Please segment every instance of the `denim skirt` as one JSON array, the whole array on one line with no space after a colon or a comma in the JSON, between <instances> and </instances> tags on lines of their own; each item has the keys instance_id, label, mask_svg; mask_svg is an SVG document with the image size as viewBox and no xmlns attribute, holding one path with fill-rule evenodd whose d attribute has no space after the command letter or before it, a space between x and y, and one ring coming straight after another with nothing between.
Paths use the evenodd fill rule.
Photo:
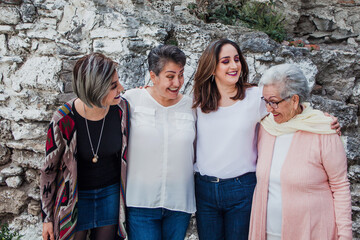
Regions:
<instances>
[{"instance_id":1,"label":"denim skirt","mask_svg":"<svg viewBox=\"0 0 360 240\"><path fill-rule=\"evenodd\" d=\"M119 219L120 187L119 183L117 183L103 188L91 190L78 190L78 218L76 227L76 231L81 231L104 226L118 224Z\"/></svg>"}]
</instances>

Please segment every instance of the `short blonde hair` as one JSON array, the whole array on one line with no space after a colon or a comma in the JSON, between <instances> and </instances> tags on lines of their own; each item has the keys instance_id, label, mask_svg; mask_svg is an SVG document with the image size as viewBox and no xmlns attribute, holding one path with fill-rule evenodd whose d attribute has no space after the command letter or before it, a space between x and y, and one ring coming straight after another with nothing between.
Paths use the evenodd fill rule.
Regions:
<instances>
[{"instance_id":1,"label":"short blonde hair","mask_svg":"<svg viewBox=\"0 0 360 240\"><path fill-rule=\"evenodd\" d=\"M112 80L113 74L115 73L117 64L112 60L104 55L100 53L91 53L80 58L76 63L73 70L73 76L72 85L74 93L88 106L91 107L93 106L102 107L102 101L104 97L108 94Z\"/></svg>"}]
</instances>

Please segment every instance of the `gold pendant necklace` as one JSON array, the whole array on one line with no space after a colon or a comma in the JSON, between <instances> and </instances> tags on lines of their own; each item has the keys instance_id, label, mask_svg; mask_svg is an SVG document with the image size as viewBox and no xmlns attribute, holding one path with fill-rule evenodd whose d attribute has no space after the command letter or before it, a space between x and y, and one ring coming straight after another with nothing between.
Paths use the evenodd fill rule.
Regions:
<instances>
[{"instance_id":1,"label":"gold pendant necklace","mask_svg":"<svg viewBox=\"0 0 360 240\"><path fill-rule=\"evenodd\" d=\"M92 163L97 163L99 159L98 154L98 152L102 136L104 126L106 115L106 109L105 112L102 124L101 130L97 147L96 152L94 152L94 150L92 142L90 135L89 129L86 116L85 104L83 103L84 112L85 116L85 122L88 136L91 148L93 154Z\"/></svg>"}]
</instances>

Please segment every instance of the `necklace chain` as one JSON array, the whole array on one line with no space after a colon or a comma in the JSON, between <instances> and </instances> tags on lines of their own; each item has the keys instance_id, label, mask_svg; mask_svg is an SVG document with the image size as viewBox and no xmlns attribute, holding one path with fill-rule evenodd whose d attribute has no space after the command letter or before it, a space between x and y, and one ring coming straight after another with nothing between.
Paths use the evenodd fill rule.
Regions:
<instances>
[{"instance_id":1,"label":"necklace chain","mask_svg":"<svg viewBox=\"0 0 360 240\"><path fill-rule=\"evenodd\" d=\"M92 161L93 163L97 163L98 159L98 152L102 136L104 126L106 115L106 109L105 112L103 120L100 134L99 139L97 146L96 152L94 152L94 150L91 138L86 115L85 105L83 102L84 106L83 104L85 118L85 122L88 136L92 152L94 157L93 157Z\"/></svg>"}]
</instances>

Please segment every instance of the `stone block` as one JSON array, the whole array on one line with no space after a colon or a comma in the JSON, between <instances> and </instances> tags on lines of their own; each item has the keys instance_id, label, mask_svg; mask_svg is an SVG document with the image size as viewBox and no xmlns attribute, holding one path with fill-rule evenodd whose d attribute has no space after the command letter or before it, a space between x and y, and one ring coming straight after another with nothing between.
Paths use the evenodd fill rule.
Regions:
<instances>
[{"instance_id":1,"label":"stone block","mask_svg":"<svg viewBox=\"0 0 360 240\"><path fill-rule=\"evenodd\" d=\"M28 210L27 208L28 213L34 216L38 216L40 214L41 210L40 202L33 200L32 199L28 205Z\"/></svg>"},{"instance_id":2,"label":"stone block","mask_svg":"<svg viewBox=\"0 0 360 240\"><path fill-rule=\"evenodd\" d=\"M62 71L71 72L72 72L76 62L76 60L66 59L65 58L62 62Z\"/></svg>"},{"instance_id":3,"label":"stone block","mask_svg":"<svg viewBox=\"0 0 360 240\"><path fill-rule=\"evenodd\" d=\"M5 183L6 181L7 186L13 188L19 188L23 182L23 178L19 176L12 176L14 177L10 177L6 178Z\"/></svg>"},{"instance_id":4,"label":"stone block","mask_svg":"<svg viewBox=\"0 0 360 240\"><path fill-rule=\"evenodd\" d=\"M356 42L355 38L348 38L347 43L347 44L356 48L360 45Z\"/></svg>"},{"instance_id":5,"label":"stone block","mask_svg":"<svg viewBox=\"0 0 360 240\"><path fill-rule=\"evenodd\" d=\"M8 45L9 48L12 52L20 55L21 54L27 53L30 49L31 47L31 43L30 39L26 38L21 38L17 36L14 36L9 38Z\"/></svg>"},{"instance_id":6,"label":"stone block","mask_svg":"<svg viewBox=\"0 0 360 240\"><path fill-rule=\"evenodd\" d=\"M127 33L126 35L126 30L123 30L123 28L118 30L109 29L105 28L96 28L90 32L90 37L91 39L100 38L115 38L124 37L128 37Z\"/></svg>"},{"instance_id":7,"label":"stone block","mask_svg":"<svg viewBox=\"0 0 360 240\"><path fill-rule=\"evenodd\" d=\"M65 33L71 29L72 25L72 20L74 16L76 11L76 7L75 7L71 5L66 5L64 8L63 12L63 16L60 23L59 23L58 27L58 31L61 33Z\"/></svg>"},{"instance_id":8,"label":"stone block","mask_svg":"<svg viewBox=\"0 0 360 240\"><path fill-rule=\"evenodd\" d=\"M352 104L346 104L343 102L329 99L329 98L316 95L312 95L314 96L311 96L311 101L313 104L315 106L313 107L329 113L337 117L342 127L357 127L358 123L357 114L357 106Z\"/></svg>"},{"instance_id":9,"label":"stone block","mask_svg":"<svg viewBox=\"0 0 360 240\"><path fill-rule=\"evenodd\" d=\"M31 29L27 31L27 35L29 38L38 39L44 39L53 40L53 42L56 38L58 33L57 32L55 29L40 29L42 30L36 29Z\"/></svg>"},{"instance_id":10,"label":"stone block","mask_svg":"<svg viewBox=\"0 0 360 240\"><path fill-rule=\"evenodd\" d=\"M33 4L29 4L23 3L20 8L21 18L23 22L28 23L33 23L36 18L36 9L34 5Z\"/></svg>"},{"instance_id":11,"label":"stone block","mask_svg":"<svg viewBox=\"0 0 360 240\"><path fill-rule=\"evenodd\" d=\"M3 165L9 162L10 160L10 150L2 144L0 144L0 165Z\"/></svg>"},{"instance_id":12,"label":"stone block","mask_svg":"<svg viewBox=\"0 0 360 240\"><path fill-rule=\"evenodd\" d=\"M72 87L72 83L70 82L65 82L64 91L64 93L72 93L73 91Z\"/></svg>"},{"instance_id":13,"label":"stone block","mask_svg":"<svg viewBox=\"0 0 360 240\"><path fill-rule=\"evenodd\" d=\"M38 174L36 170L32 169L30 169L26 171L25 174L25 179L27 183L30 183L35 181L36 183L39 174Z\"/></svg>"},{"instance_id":14,"label":"stone block","mask_svg":"<svg viewBox=\"0 0 360 240\"><path fill-rule=\"evenodd\" d=\"M348 172L348 176L350 180L356 182L360 182L360 165L352 165L351 167L350 165Z\"/></svg>"},{"instance_id":15,"label":"stone block","mask_svg":"<svg viewBox=\"0 0 360 240\"><path fill-rule=\"evenodd\" d=\"M284 62L286 60L282 57L276 57L275 56L274 61L279 64Z\"/></svg>"},{"instance_id":16,"label":"stone block","mask_svg":"<svg viewBox=\"0 0 360 240\"><path fill-rule=\"evenodd\" d=\"M47 125L48 124L42 123L35 123L17 122L13 122L11 126L12 132L14 139L14 140L31 139L37 139L41 137L46 133Z\"/></svg>"},{"instance_id":17,"label":"stone block","mask_svg":"<svg viewBox=\"0 0 360 240\"><path fill-rule=\"evenodd\" d=\"M348 135L346 143L347 142L346 148L347 158L350 160L359 160L360 158L360 151L359 147L360 145L360 135L358 134L357 134L353 136L349 136ZM360 182L360 177L359 180L358 178L359 182Z\"/></svg>"},{"instance_id":18,"label":"stone block","mask_svg":"<svg viewBox=\"0 0 360 240\"><path fill-rule=\"evenodd\" d=\"M269 51L273 51L278 45L279 44L267 37L267 35L263 33L253 32L255 33L250 33L242 35L239 40L239 42L243 43L241 45L241 50L244 51L248 51L258 53L265 53Z\"/></svg>"},{"instance_id":19,"label":"stone block","mask_svg":"<svg viewBox=\"0 0 360 240\"><path fill-rule=\"evenodd\" d=\"M10 166L5 168L0 171L0 174L4 176L4 177L8 177L20 175L23 173L23 168L19 166L13 165Z\"/></svg>"},{"instance_id":20,"label":"stone block","mask_svg":"<svg viewBox=\"0 0 360 240\"><path fill-rule=\"evenodd\" d=\"M22 63L23 61L21 57L19 56L0 56L0 63L7 63L11 64L16 63Z\"/></svg>"},{"instance_id":21,"label":"stone block","mask_svg":"<svg viewBox=\"0 0 360 240\"><path fill-rule=\"evenodd\" d=\"M326 31L324 32L333 31L336 27L336 26L335 22L331 19L317 18L313 18L313 22L314 22L316 26L319 31Z\"/></svg>"},{"instance_id":22,"label":"stone block","mask_svg":"<svg viewBox=\"0 0 360 240\"><path fill-rule=\"evenodd\" d=\"M16 229L22 237L20 238L23 240L38 240L43 239L42 236L42 229L43 223L39 220L39 216L34 216L30 214L27 213L27 211L23 211L20 216L15 216L10 223L10 227Z\"/></svg>"},{"instance_id":23,"label":"stone block","mask_svg":"<svg viewBox=\"0 0 360 240\"><path fill-rule=\"evenodd\" d=\"M93 42L93 47L94 51L102 52L105 54L120 54L124 55L125 47L123 42L119 39L120 40L104 39L95 39Z\"/></svg>"},{"instance_id":24,"label":"stone block","mask_svg":"<svg viewBox=\"0 0 360 240\"><path fill-rule=\"evenodd\" d=\"M11 126L11 122L8 120L1 120L0 123L0 139L5 140L7 140L12 139Z\"/></svg>"},{"instance_id":25,"label":"stone block","mask_svg":"<svg viewBox=\"0 0 360 240\"><path fill-rule=\"evenodd\" d=\"M39 90L52 90L59 91L58 78L56 75L61 69L61 60L57 58L53 57L45 57L47 56L38 57L36 56L28 58L26 62L22 65L20 69L15 72L11 77L12 84L12 88L17 91L23 88L27 88L31 89L35 88Z\"/></svg>"},{"instance_id":26,"label":"stone block","mask_svg":"<svg viewBox=\"0 0 360 240\"><path fill-rule=\"evenodd\" d=\"M26 30L33 29L35 26L35 24L31 23L22 23L24 24L20 24L16 25L15 29L18 30Z\"/></svg>"},{"instance_id":27,"label":"stone block","mask_svg":"<svg viewBox=\"0 0 360 240\"><path fill-rule=\"evenodd\" d=\"M24 0L2 0L2 3L7 4L16 5L20 5L23 1Z\"/></svg>"},{"instance_id":28,"label":"stone block","mask_svg":"<svg viewBox=\"0 0 360 240\"><path fill-rule=\"evenodd\" d=\"M33 184L32 182L27 190L27 196L37 201L40 201L40 191L39 184L36 184L34 181Z\"/></svg>"},{"instance_id":29,"label":"stone block","mask_svg":"<svg viewBox=\"0 0 360 240\"><path fill-rule=\"evenodd\" d=\"M29 140L13 141L11 140L6 142L6 145L7 147L19 150L25 150L32 151L36 153L45 153L45 149L44 144L46 140L44 134L44 138L39 140Z\"/></svg>"},{"instance_id":30,"label":"stone block","mask_svg":"<svg viewBox=\"0 0 360 240\"><path fill-rule=\"evenodd\" d=\"M72 92L68 93L59 94L57 98L57 101L61 103L64 103L76 97L76 95Z\"/></svg>"},{"instance_id":31,"label":"stone block","mask_svg":"<svg viewBox=\"0 0 360 240\"><path fill-rule=\"evenodd\" d=\"M8 51L7 47L7 43L6 38L4 34L1 34L0 37L0 55L6 55Z\"/></svg>"},{"instance_id":32,"label":"stone block","mask_svg":"<svg viewBox=\"0 0 360 240\"><path fill-rule=\"evenodd\" d=\"M16 189L5 189L1 188L0 191L0 203L1 201L0 208L0 214L7 214L7 213L19 215L21 211L24 206L25 208L27 197L26 193L20 190Z\"/></svg>"},{"instance_id":33,"label":"stone block","mask_svg":"<svg viewBox=\"0 0 360 240\"><path fill-rule=\"evenodd\" d=\"M80 50L79 47L70 46L61 44L57 44L56 48L56 52L60 55L67 56L65 57L70 57L77 56L85 54L84 53L81 48Z\"/></svg>"},{"instance_id":34,"label":"stone block","mask_svg":"<svg viewBox=\"0 0 360 240\"><path fill-rule=\"evenodd\" d=\"M105 26L112 29L119 30L125 27L127 22L127 17L122 14L114 11L112 12L103 13L104 25ZM134 27L139 27L139 26L138 22L137 25Z\"/></svg>"},{"instance_id":35,"label":"stone block","mask_svg":"<svg viewBox=\"0 0 360 240\"><path fill-rule=\"evenodd\" d=\"M15 149L13 152L12 157L11 155L12 162L17 164L20 166L28 168L36 169L40 169L44 160L44 155L39 153L35 153L31 151L24 151L26 150L21 151ZM44 148L45 146L45 141L43 144ZM47 132L42 133L45 135L46 133Z\"/></svg>"},{"instance_id":36,"label":"stone block","mask_svg":"<svg viewBox=\"0 0 360 240\"><path fill-rule=\"evenodd\" d=\"M47 28L54 28L54 29L56 28L57 20L53 18L48 18L44 17L44 18L39 19L39 24L42 24L44 29Z\"/></svg>"},{"instance_id":37,"label":"stone block","mask_svg":"<svg viewBox=\"0 0 360 240\"><path fill-rule=\"evenodd\" d=\"M14 32L14 28L12 26L8 25L0 25L0 33L13 34Z\"/></svg>"},{"instance_id":38,"label":"stone block","mask_svg":"<svg viewBox=\"0 0 360 240\"><path fill-rule=\"evenodd\" d=\"M55 53L57 47L55 42L45 42L39 41L37 46L36 47L36 53L39 55L43 56L47 56L52 57L54 55L54 51Z\"/></svg>"},{"instance_id":39,"label":"stone block","mask_svg":"<svg viewBox=\"0 0 360 240\"><path fill-rule=\"evenodd\" d=\"M4 24L15 25L21 21L19 20L21 20L19 11L14 7L6 6L0 6L0 24Z\"/></svg>"},{"instance_id":40,"label":"stone block","mask_svg":"<svg viewBox=\"0 0 360 240\"><path fill-rule=\"evenodd\" d=\"M6 185L5 181L6 179L4 176L0 174L0 185Z\"/></svg>"},{"instance_id":41,"label":"stone block","mask_svg":"<svg viewBox=\"0 0 360 240\"><path fill-rule=\"evenodd\" d=\"M59 21L60 21L62 17L63 9L53 9L55 10L44 9L38 8L37 11L38 16L41 17L46 17L55 18Z\"/></svg>"},{"instance_id":42,"label":"stone block","mask_svg":"<svg viewBox=\"0 0 360 240\"><path fill-rule=\"evenodd\" d=\"M327 32L323 32L315 31L316 32L311 32L313 33L309 34L310 38L315 38L315 39L328 37L331 36L331 33Z\"/></svg>"}]
</instances>

